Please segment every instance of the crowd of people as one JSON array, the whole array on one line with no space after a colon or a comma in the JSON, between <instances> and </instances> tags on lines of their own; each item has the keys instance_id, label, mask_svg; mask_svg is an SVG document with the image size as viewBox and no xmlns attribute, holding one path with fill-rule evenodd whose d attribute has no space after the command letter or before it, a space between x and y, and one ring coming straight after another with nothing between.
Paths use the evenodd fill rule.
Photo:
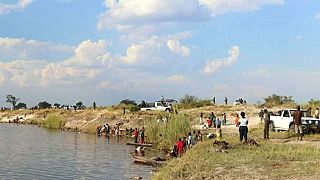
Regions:
<instances>
[{"instance_id":1,"label":"crowd of people","mask_svg":"<svg viewBox=\"0 0 320 180\"><path fill-rule=\"evenodd\" d=\"M187 136L181 137L179 139L174 145L172 150L170 153L171 156L173 157L177 157L182 156L182 154L186 152L188 150L192 148L197 142L201 142L203 139L202 134L199 129L198 132L194 130L193 133L189 132L188 132Z\"/></svg>"}]
</instances>

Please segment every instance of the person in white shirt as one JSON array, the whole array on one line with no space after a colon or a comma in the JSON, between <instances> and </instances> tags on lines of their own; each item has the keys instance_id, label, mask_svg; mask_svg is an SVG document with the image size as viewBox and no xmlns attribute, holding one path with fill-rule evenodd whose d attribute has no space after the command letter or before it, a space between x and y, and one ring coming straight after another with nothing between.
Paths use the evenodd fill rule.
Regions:
<instances>
[{"instance_id":1,"label":"person in white shirt","mask_svg":"<svg viewBox=\"0 0 320 180\"><path fill-rule=\"evenodd\" d=\"M243 112L241 112L240 115L241 116L240 121L239 130L240 138L240 142L242 142L244 138L244 143L245 142L247 142L248 126L247 128L248 124L248 120L245 116L245 113Z\"/></svg>"}]
</instances>

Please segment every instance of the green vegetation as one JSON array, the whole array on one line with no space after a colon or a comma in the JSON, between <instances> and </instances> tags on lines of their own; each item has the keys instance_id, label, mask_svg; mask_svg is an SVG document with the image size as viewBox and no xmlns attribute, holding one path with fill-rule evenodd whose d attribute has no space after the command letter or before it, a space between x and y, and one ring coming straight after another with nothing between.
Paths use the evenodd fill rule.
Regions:
<instances>
[{"instance_id":1,"label":"green vegetation","mask_svg":"<svg viewBox=\"0 0 320 180\"><path fill-rule=\"evenodd\" d=\"M268 107L272 107L282 105L295 105L295 102L292 96L282 96L274 94L271 95L273 96L269 96L263 100L266 102L262 105Z\"/></svg>"},{"instance_id":2,"label":"green vegetation","mask_svg":"<svg viewBox=\"0 0 320 180\"><path fill-rule=\"evenodd\" d=\"M177 104L177 108L180 109L187 109L203 107L212 105L211 100L199 100L199 98L195 96L187 95L184 96L184 97L180 99L180 103Z\"/></svg>"},{"instance_id":3,"label":"green vegetation","mask_svg":"<svg viewBox=\"0 0 320 180\"><path fill-rule=\"evenodd\" d=\"M62 129L65 124L65 121L63 117L61 116L59 116L55 114L49 114L43 122L43 127L51 129Z\"/></svg>"},{"instance_id":4,"label":"green vegetation","mask_svg":"<svg viewBox=\"0 0 320 180\"><path fill-rule=\"evenodd\" d=\"M176 143L179 137L183 137L187 135L187 133L191 131L190 118L186 115L171 115L167 117L165 116L159 116L158 120L159 119L163 117L168 119L168 123L164 123L161 119L159 123L157 119L146 120L145 125L147 126L146 131L147 141L151 143L153 143L160 148L164 148L168 149L171 148L174 143Z\"/></svg>"},{"instance_id":5,"label":"green vegetation","mask_svg":"<svg viewBox=\"0 0 320 180\"><path fill-rule=\"evenodd\" d=\"M233 148L228 150L228 153L217 152L213 146L212 141L208 140L195 146L182 157L171 161L165 166L160 169L153 177L153 179L208 179L277 179L280 177L284 179L317 179L320 174L319 167L320 169L320 149L318 145L314 143L308 143L297 141L295 138L287 139L286 132L279 135L285 138L278 142L271 140L267 141L260 139L256 139L260 145L259 147L246 145L238 143L238 134L225 134L223 138L231 144ZM304 138L306 139L319 139L319 135L311 135ZM262 133L260 128L252 130L253 134ZM285 140L290 140L289 142L285 142ZM252 137L252 134L248 134Z\"/></svg>"}]
</instances>

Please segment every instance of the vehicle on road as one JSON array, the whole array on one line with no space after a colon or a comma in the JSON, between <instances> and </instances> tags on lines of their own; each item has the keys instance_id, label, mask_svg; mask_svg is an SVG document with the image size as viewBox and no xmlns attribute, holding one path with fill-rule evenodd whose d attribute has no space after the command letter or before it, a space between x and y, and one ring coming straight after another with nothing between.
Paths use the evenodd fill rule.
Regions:
<instances>
[{"instance_id":1,"label":"vehicle on road","mask_svg":"<svg viewBox=\"0 0 320 180\"><path fill-rule=\"evenodd\" d=\"M270 129L274 131L275 130L279 130L277 131L283 130L288 131L286 130L294 131L294 124L293 115L296 110L297 109L285 109L278 111L278 115L271 115L270 118ZM320 119L318 119L311 117L307 117L307 112L303 110L302 111L303 116L302 119L302 123L303 131L306 133L316 133L320 132Z\"/></svg>"},{"instance_id":2,"label":"vehicle on road","mask_svg":"<svg viewBox=\"0 0 320 180\"><path fill-rule=\"evenodd\" d=\"M166 105L159 101L157 101L153 103L147 103L146 102L145 107L141 107L141 111L154 111L154 110L158 111L162 111L171 112L172 109L171 106Z\"/></svg>"}]
</instances>

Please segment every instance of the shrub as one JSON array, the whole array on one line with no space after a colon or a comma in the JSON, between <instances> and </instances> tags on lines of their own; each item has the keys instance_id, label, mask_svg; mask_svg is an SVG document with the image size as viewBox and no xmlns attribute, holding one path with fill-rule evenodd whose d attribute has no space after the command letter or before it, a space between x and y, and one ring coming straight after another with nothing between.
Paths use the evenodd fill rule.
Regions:
<instances>
[{"instance_id":1,"label":"shrub","mask_svg":"<svg viewBox=\"0 0 320 180\"><path fill-rule=\"evenodd\" d=\"M154 144L159 147L164 148L171 148L173 144L177 142L178 138L181 137L187 136L187 133L191 131L191 127L190 120L189 116L185 115L173 115L169 116L161 116L168 119L167 123L163 123L160 119L160 123L155 119L153 119L149 120L145 123L147 127L146 130L147 141Z\"/></svg>"},{"instance_id":2,"label":"shrub","mask_svg":"<svg viewBox=\"0 0 320 180\"><path fill-rule=\"evenodd\" d=\"M63 117L61 116L60 116L53 114L49 114L43 123L43 126L50 129L60 129L65 125L65 121Z\"/></svg>"}]
</instances>

